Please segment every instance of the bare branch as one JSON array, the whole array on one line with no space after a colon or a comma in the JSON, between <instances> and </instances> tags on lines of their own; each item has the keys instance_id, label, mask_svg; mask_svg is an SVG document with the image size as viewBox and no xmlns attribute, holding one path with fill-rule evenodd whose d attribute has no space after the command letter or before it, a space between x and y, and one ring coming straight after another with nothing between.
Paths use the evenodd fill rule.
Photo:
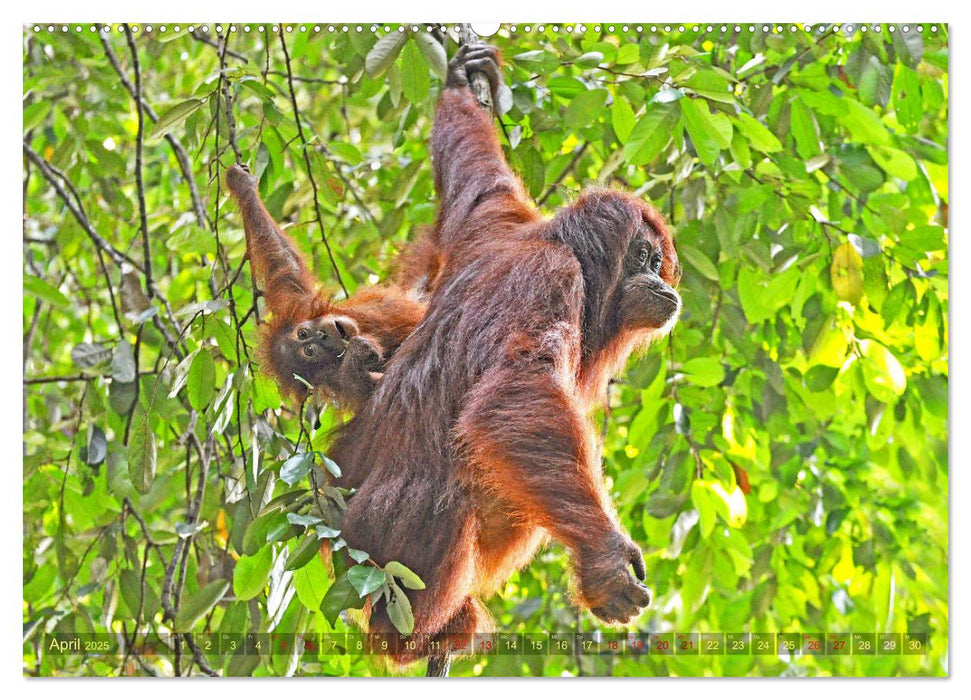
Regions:
<instances>
[{"instance_id":1,"label":"bare branch","mask_svg":"<svg viewBox=\"0 0 971 700\"><path fill-rule=\"evenodd\" d=\"M141 74L137 48L129 24L123 24L128 46L132 57L134 77L134 97L137 119L135 177L139 208L139 223L143 241L144 272L146 284L149 294L154 296L151 251L148 228L143 175L143 157L144 119L142 105Z\"/></svg>"},{"instance_id":2,"label":"bare branch","mask_svg":"<svg viewBox=\"0 0 971 700\"><path fill-rule=\"evenodd\" d=\"M537 201L537 205L542 206L576 165L589 146L589 141L584 141L574 152L573 156L570 161L556 179Z\"/></svg>"},{"instance_id":3,"label":"bare branch","mask_svg":"<svg viewBox=\"0 0 971 700\"><path fill-rule=\"evenodd\" d=\"M345 296L350 296L343 279L332 250L327 239L322 219L319 201L318 186L313 174L309 152L308 143L304 133L293 83L293 76L289 53L285 42L284 26L280 23L279 30L279 38L284 55L290 99L298 132L302 147L302 152L308 176L312 187L315 212L315 219L320 230L321 238L340 286L344 292Z\"/></svg>"},{"instance_id":4,"label":"bare branch","mask_svg":"<svg viewBox=\"0 0 971 700\"><path fill-rule=\"evenodd\" d=\"M184 147L175 135L171 133L167 133L164 138L172 149L184 178L189 188L197 223L203 227L208 228L210 224L206 214L206 209L198 190L192 168L190 159ZM104 49L105 55L118 75L123 86L134 98L135 94L135 88L120 63L105 33L99 30L98 34ZM142 94L141 102L143 111L153 123L158 121L158 115Z\"/></svg>"},{"instance_id":5,"label":"bare branch","mask_svg":"<svg viewBox=\"0 0 971 700\"><path fill-rule=\"evenodd\" d=\"M44 177L55 190L75 219L95 245L106 253L117 264L127 262L141 271L141 265L128 255L115 248L94 229L79 202L75 203L51 168L41 156L33 150L25 138L23 145L23 151L28 158L38 169Z\"/></svg>"},{"instance_id":6,"label":"bare branch","mask_svg":"<svg viewBox=\"0 0 971 700\"><path fill-rule=\"evenodd\" d=\"M203 34L199 30L195 30L191 34L192 37L201 42L219 49L219 45L216 41ZM227 51L227 55L228 55L245 63L248 62L248 58L243 54L233 51Z\"/></svg>"}]
</instances>

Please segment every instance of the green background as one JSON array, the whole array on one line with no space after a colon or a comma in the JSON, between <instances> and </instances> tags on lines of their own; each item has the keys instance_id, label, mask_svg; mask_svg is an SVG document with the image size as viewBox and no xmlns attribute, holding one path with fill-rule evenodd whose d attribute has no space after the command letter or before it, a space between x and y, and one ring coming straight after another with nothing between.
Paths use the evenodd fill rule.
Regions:
<instances>
[{"instance_id":1,"label":"green background","mask_svg":"<svg viewBox=\"0 0 971 700\"><path fill-rule=\"evenodd\" d=\"M682 265L684 312L672 334L631 363L593 419L603 435L603 462L620 520L645 553L654 602L628 629L637 632L928 632L927 653L901 656L477 657L454 663L452 675L946 675L948 600L948 55L946 25L852 26L592 25L504 25L496 37L514 104L501 119L506 156L544 211L552 212L589 183L624 187L655 203L672 225ZM354 631L337 613L364 594L409 586L407 574L373 568L363 552L350 572L333 517L343 495L331 490L312 496L311 483L323 484L328 429L342 419L332 407L300 416L259 373L254 353L257 324L242 228L221 179L238 155L256 171L268 208L307 253L324 284L340 297L337 270L348 291L386 278L396 251L434 218L436 205L427 144L446 54L425 26L291 25L284 49L273 25L194 28L91 32L87 24L24 30L24 302L23 669L29 675L140 675L202 672L189 653L57 656L43 651L44 634L111 633L116 643L143 645L172 630L293 634ZM489 603L501 631L594 632L599 622L570 605L569 562L561 546L548 546ZM211 671L234 675L362 675L386 673L368 658L307 655L208 657ZM318 538L340 549L336 574L315 555ZM140 91L144 106L141 129L132 93Z\"/></svg>"}]
</instances>

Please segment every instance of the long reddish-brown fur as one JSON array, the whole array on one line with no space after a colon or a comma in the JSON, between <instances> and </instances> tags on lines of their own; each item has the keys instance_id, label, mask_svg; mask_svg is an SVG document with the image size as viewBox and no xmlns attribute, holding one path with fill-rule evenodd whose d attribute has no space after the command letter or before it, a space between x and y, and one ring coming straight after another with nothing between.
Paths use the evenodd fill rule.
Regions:
<instances>
[{"instance_id":1,"label":"long reddish-brown fur","mask_svg":"<svg viewBox=\"0 0 971 700\"><path fill-rule=\"evenodd\" d=\"M345 515L343 534L349 545L367 551L380 565L396 559L420 574L428 587L409 592L417 637L428 641L449 632L487 631L491 624L481 602L530 559L547 535L566 545L575 562L578 601L607 621L627 621L647 603L647 592L631 576L628 566L643 574L641 553L619 527L604 486L588 411L604 396L607 381L633 350L669 328L645 328L627 324L632 300L622 295L624 255L635 236L646 236L664 255L659 277L674 284L679 273L671 237L657 211L632 195L610 190L591 190L547 220L536 210L506 163L489 116L461 82L452 81L440 95L431 144L440 207L431 245L437 252L437 280L425 317L390 360L378 390L339 434L330 454L345 471L340 484L358 488ZM386 611L378 604L371 612L370 631L394 632ZM395 659L404 664L430 652L426 645L411 653L400 649Z\"/></svg>"},{"instance_id":2,"label":"long reddish-brown fur","mask_svg":"<svg viewBox=\"0 0 971 700\"><path fill-rule=\"evenodd\" d=\"M282 361L276 349L297 323L329 316L354 320L361 335L370 339L387 357L392 354L423 318L428 288L433 284L438 265L438 252L425 236L404 250L397 263L393 282L360 289L346 300L331 303L319 288L318 282L295 245L270 216L259 196L256 181L244 166L236 165L227 171L226 181L242 216L249 259L257 282L263 291L269 319L260 329L259 361L262 369L273 376L288 398L300 400L306 393L307 387L294 377L294 369ZM372 392L373 386L349 386L347 382L367 373L338 373L343 358L321 356L320 361L333 369L316 388L324 397L342 402L364 398Z\"/></svg>"}]
</instances>

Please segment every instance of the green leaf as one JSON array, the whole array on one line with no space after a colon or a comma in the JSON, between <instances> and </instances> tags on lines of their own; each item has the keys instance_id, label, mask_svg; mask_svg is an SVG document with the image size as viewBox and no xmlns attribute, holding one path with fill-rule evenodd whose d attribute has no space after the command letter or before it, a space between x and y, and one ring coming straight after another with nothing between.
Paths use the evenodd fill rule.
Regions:
<instances>
[{"instance_id":1,"label":"green leaf","mask_svg":"<svg viewBox=\"0 0 971 700\"><path fill-rule=\"evenodd\" d=\"M683 364L682 369L688 381L699 386L706 387L711 387L719 385L724 380L725 374L724 369L719 359L715 357L696 357L687 361Z\"/></svg>"},{"instance_id":2,"label":"green leaf","mask_svg":"<svg viewBox=\"0 0 971 700\"><path fill-rule=\"evenodd\" d=\"M400 579L403 585L408 588L416 590L422 590L427 586L418 575L400 562L392 561L386 564L384 568L386 573Z\"/></svg>"},{"instance_id":3,"label":"green leaf","mask_svg":"<svg viewBox=\"0 0 971 700\"><path fill-rule=\"evenodd\" d=\"M350 143L341 141L331 141L328 145L331 151L347 162L351 165L357 165L361 163L363 158L359 150Z\"/></svg>"},{"instance_id":4,"label":"green leaf","mask_svg":"<svg viewBox=\"0 0 971 700\"><path fill-rule=\"evenodd\" d=\"M408 33L393 31L381 37L374 45L368 53L365 59L365 69L368 76L373 78L378 76L386 70L397 58L408 38Z\"/></svg>"},{"instance_id":5,"label":"green leaf","mask_svg":"<svg viewBox=\"0 0 971 700\"><path fill-rule=\"evenodd\" d=\"M100 464L105 460L107 453L107 439L102 429L93 423L88 425L85 461L88 465L95 466Z\"/></svg>"},{"instance_id":6,"label":"green leaf","mask_svg":"<svg viewBox=\"0 0 971 700\"><path fill-rule=\"evenodd\" d=\"M215 395L215 376L216 372L214 360L207 348L202 348L193 360L187 376L187 392L190 405L197 411L202 412L209 407Z\"/></svg>"},{"instance_id":7,"label":"green leaf","mask_svg":"<svg viewBox=\"0 0 971 700\"><path fill-rule=\"evenodd\" d=\"M706 278L713 281L718 282L720 278L718 271L714 264L704 253L697 249L686 245L678 245L678 251L679 257L685 260L695 269Z\"/></svg>"},{"instance_id":8,"label":"green leaf","mask_svg":"<svg viewBox=\"0 0 971 700\"><path fill-rule=\"evenodd\" d=\"M735 123L739 131L748 141L752 147L764 153L773 153L782 149L782 145L776 136L766 127L753 117L744 113L742 113L737 116Z\"/></svg>"},{"instance_id":9,"label":"green leaf","mask_svg":"<svg viewBox=\"0 0 971 700\"><path fill-rule=\"evenodd\" d=\"M877 56L867 55L858 86L858 94L860 99L864 104L885 106L890 95L892 72L892 67L882 63Z\"/></svg>"},{"instance_id":10,"label":"green leaf","mask_svg":"<svg viewBox=\"0 0 971 700\"><path fill-rule=\"evenodd\" d=\"M386 583L388 579L387 575L381 570L372 566L362 565L355 565L348 570L347 574L349 580L359 595L363 597L366 596Z\"/></svg>"},{"instance_id":11,"label":"green leaf","mask_svg":"<svg viewBox=\"0 0 971 700\"><path fill-rule=\"evenodd\" d=\"M233 576L233 589L237 598L241 600L248 600L254 598L261 593L266 587L273 561L273 547L267 544L253 556L241 556L235 566Z\"/></svg>"},{"instance_id":12,"label":"green leaf","mask_svg":"<svg viewBox=\"0 0 971 700\"><path fill-rule=\"evenodd\" d=\"M111 369L112 380L124 384L130 383L135 381L137 372L136 363L132 347L127 340L122 340L116 346L112 354Z\"/></svg>"},{"instance_id":13,"label":"green leaf","mask_svg":"<svg viewBox=\"0 0 971 700\"><path fill-rule=\"evenodd\" d=\"M767 308L764 302L763 289L757 272L747 267L743 267L739 273L736 286L743 312L750 323L759 323L769 317L771 310Z\"/></svg>"},{"instance_id":14,"label":"green leaf","mask_svg":"<svg viewBox=\"0 0 971 700\"><path fill-rule=\"evenodd\" d=\"M614 60L615 65L628 65L638 62L640 55L639 46L635 43L632 42L621 45Z\"/></svg>"},{"instance_id":15,"label":"green leaf","mask_svg":"<svg viewBox=\"0 0 971 700\"><path fill-rule=\"evenodd\" d=\"M735 99L728 78L720 73L713 70L700 70L692 74L682 85L691 89L694 93L706 98L725 103L734 103Z\"/></svg>"},{"instance_id":16,"label":"green leaf","mask_svg":"<svg viewBox=\"0 0 971 700\"><path fill-rule=\"evenodd\" d=\"M753 162L751 151L748 144L748 140L740 133L737 130L733 135L732 142L730 146L730 152L736 164L743 169L747 169L751 167Z\"/></svg>"},{"instance_id":17,"label":"green leaf","mask_svg":"<svg viewBox=\"0 0 971 700\"><path fill-rule=\"evenodd\" d=\"M846 111L838 118L851 134L851 139L865 144L878 145L890 145L890 136L888 130L879 117L873 110L852 99L844 98Z\"/></svg>"},{"instance_id":18,"label":"green leaf","mask_svg":"<svg viewBox=\"0 0 971 700\"><path fill-rule=\"evenodd\" d=\"M132 483L138 492L144 494L148 493L155 479L157 460L157 453L156 438L151 429L147 412L141 410L134 420L129 442L128 472Z\"/></svg>"},{"instance_id":19,"label":"green leaf","mask_svg":"<svg viewBox=\"0 0 971 700\"><path fill-rule=\"evenodd\" d=\"M263 514L254 519L248 524L244 533L242 545L244 554L250 556L254 556L266 545L272 534L290 526L284 513L274 510Z\"/></svg>"},{"instance_id":20,"label":"green leaf","mask_svg":"<svg viewBox=\"0 0 971 700\"><path fill-rule=\"evenodd\" d=\"M70 308L71 304L69 299L55 287L43 279L26 274L23 275L23 287L25 294L29 294L56 307L64 309Z\"/></svg>"},{"instance_id":21,"label":"green leaf","mask_svg":"<svg viewBox=\"0 0 971 700\"><path fill-rule=\"evenodd\" d=\"M52 103L45 100L40 100L24 106L22 114L22 130L26 133L40 125L51 111L52 107Z\"/></svg>"},{"instance_id":22,"label":"green leaf","mask_svg":"<svg viewBox=\"0 0 971 700\"><path fill-rule=\"evenodd\" d=\"M696 100L686 99L681 101L682 120L702 163L712 166L717 158L721 149L729 148L732 136L732 125L727 115L719 113L712 113L703 100Z\"/></svg>"},{"instance_id":23,"label":"green leaf","mask_svg":"<svg viewBox=\"0 0 971 700\"><path fill-rule=\"evenodd\" d=\"M227 579L219 579L209 583L187 598L183 600L175 618L174 625L175 630L181 632L191 631L195 624L210 612L229 589L230 583Z\"/></svg>"},{"instance_id":24,"label":"green leaf","mask_svg":"<svg viewBox=\"0 0 971 700\"><path fill-rule=\"evenodd\" d=\"M319 610L327 590L327 575L326 570L319 556L310 558L307 563L295 570L293 581L297 595L302 605L310 610Z\"/></svg>"},{"instance_id":25,"label":"green leaf","mask_svg":"<svg viewBox=\"0 0 971 700\"><path fill-rule=\"evenodd\" d=\"M891 147L870 146L865 148L875 163L888 175L907 181L913 180L917 175L917 164L911 155L903 151Z\"/></svg>"},{"instance_id":26,"label":"green leaf","mask_svg":"<svg viewBox=\"0 0 971 700\"><path fill-rule=\"evenodd\" d=\"M569 76L556 76L551 78L547 81L546 86L552 94L567 99L571 99L583 93L588 89L586 85L576 78Z\"/></svg>"},{"instance_id":27,"label":"green leaf","mask_svg":"<svg viewBox=\"0 0 971 700\"><path fill-rule=\"evenodd\" d=\"M564 122L569 128L578 129L587 125L595 119L606 103L608 92L604 89L597 89L588 91L576 96L569 104L564 115Z\"/></svg>"},{"instance_id":28,"label":"green leaf","mask_svg":"<svg viewBox=\"0 0 971 700\"><path fill-rule=\"evenodd\" d=\"M690 614L699 608L704 601L710 588L713 569L713 554L711 548L702 544L690 556L680 589L684 610Z\"/></svg>"},{"instance_id":29,"label":"green leaf","mask_svg":"<svg viewBox=\"0 0 971 700\"><path fill-rule=\"evenodd\" d=\"M809 107L801 99L795 98L790 102L790 130L795 140L798 154L802 159L808 159L820 153L819 132L815 117Z\"/></svg>"},{"instance_id":30,"label":"green leaf","mask_svg":"<svg viewBox=\"0 0 971 700\"><path fill-rule=\"evenodd\" d=\"M665 88L658 91L652 98L650 102L652 104L666 104L679 101L684 97L684 93L682 90L673 88Z\"/></svg>"},{"instance_id":31,"label":"green leaf","mask_svg":"<svg viewBox=\"0 0 971 700\"><path fill-rule=\"evenodd\" d=\"M319 554L321 546L320 540L316 537L311 535L307 537L294 549L289 553L285 567L286 571L294 571L307 565Z\"/></svg>"},{"instance_id":32,"label":"green leaf","mask_svg":"<svg viewBox=\"0 0 971 700\"><path fill-rule=\"evenodd\" d=\"M658 104L652 104L645 115L639 120L632 130L624 149L624 156L628 163L635 165L645 165L653 161L670 141L672 137L672 132L680 114L679 106L677 102Z\"/></svg>"},{"instance_id":33,"label":"green leaf","mask_svg":"<svg viewBox=\"0 0 971 700\"><path fill-rule=\"evenodd\" d=\"M920 254L946 249L946 245L943 227L935 225L923 225L901 231L898 238L901 245Z\"/></svg>"},{"instance_id":34,"label":"green leaf","mask_svg":"<svg viewBox=\"0 0 971 700\"><path fill-rule=\"evenodd\" d=\"M302 452L294 455L285 461L280 470L280 477L287 485L292 486L307 476L313 466L315 453L311 452Z\"/></svg>"},{"instance_id":35,"label":"green leaf","mask_svg":"<svg viewBox=\"0 0 971 700\"><path fill-rule=\"evenodd\" d=\"M890 350L883 345L873 340L864 340L859 343L861 353L864 359L861 366L865 385L867 389L876 399L885 403L891 402L903 394L907 384L905 371L900 363Z\"/></svg>"},{"instance_id":36,"label":"green leaf","mask_svg":"<svg viewBox=\"0 0 971 700\"><path fill-rule=\"evenodd\" d=\"M920 62L924 55L924 47L922 34L916 31L903 32L898 24L897 31L890 34L891 40L899 58L911 68L915 68Z\"/></svg>"},{"instance_id":37,"label":"green leaf","mask_svg":"<svg viewBox=\"0 0 971 700\"><path fill-rule=\"evenodd\" d=\"M615 133L620 143L626 144L637 122L635 113L628 100L624 97L619 95L615 95L614 100L611 106L611 122Z\"/></svg>"},{"instance_id":38,"label":"green leaf","mask_svg":"<svg viewBox=\"0 0 971 700\"><path fill-rule=\"evenodd\" d=\"M707 539L713 531L716 518L716 513L712 496L705 483L700 478L692 482L691 493L691 499L693 505L699 514L700 531L703 537Z\"/></svg>"},{"instance_id":39,"label":"green leaf","mask_svg":"<svg viewBox=\"0 0 971 700\"><path fill-rule=\"evenodd\" d=\"M265 101L272 102L276 95L273 90L266 86L261 79L256 76L250 75L244 75L237 81L239 85L248 89L253 92Z\"/></svg>"},{"instance_id":40,"label":"green leaf","mask_svg":"<svg viewBox=\"0 0 971 700\"><path fill-rule=\"evenodd\" d=\"M172 383L168 394L168 398L175 398L181 389L186 385L190 368L200 350L196 350L184 357L175 368L172 374Z\"/></svg>"},{"instance_id":41,"label":"green leaf","mask_svg":"<svg viewBox=\"0 0 971 700\"><path fill-rule=\"evenodd\" d=\"M531 73L546 74L551 73L559 67L559 61L556 56L549 52L544 50L534 50L514 55L512 60Z\"/></svg>"},{"instance_id":42,"label":"green leaf","mask_svg":"<svg viewBox=\"0 0 971 700\"><path fill-rule=\"evenodd\" d=\"M830 318L824 323L814 341L809 353L809 364L838 368L842 366L845 360L849 345L846 335Z\"/></svg>"},{"instance_id":43,"label":"green leaf","mask_svg":"<svg viewBox=\"0 0 971 700\"><path fill-rule=\"evenodd\" d=\"M369 558L369 554L365 551L349 547L348 546L347 551L349 556L355 561L359 563L363 563L365 561Z\"/></svg>"},{"instance_id":44,"label":"green leaf","mask_svg":"<svg viewBox=\"0 0 971 700\"><path fill-rule=\"evenodd\" d=\"M325 455L320 454L322 464L325 469L329 473L335 478L339 479L342 475L342 472L339 466L331 459Z\"/></svg>"},{"instance_id":45,"label":"green leaf","mask_svg":"<svg viewBox=\"0 0 971 700\"><path fill-rule=\"evenodd\" d=\"M599 51L589 51L579 56L575 61L576 65L589 68L593 68L598 66L605 61L605 56L603 52ZM607 46L613 47L609 43Z\"/></svg>"},{"instance_id":46,"label":"green leaf","mask_svg":"<svg viewBox=\"0 0 971 700\"><path fill-rule=\"evenodd\" d=\"M390 582L391 595L386 605L389 618L399 633L406 635L412 634L414 630L414 617L411 605L404 591L392 581Z\"/></svg>"},{"instance_id":47,"label":"green leaf","mask_svg":"<svg viewBox=\"0 0 971 700\"><path fill-rule=\"evenodd\" d=\"M831 367L823 365L815 365L808 370L804 376L805 385L813 392L820 392L825 390L830 387L835 380L839 371L837 367Z\"/></svg>"},{"instance_id":48,"label":"green leaf","mask_svg":"<svg viewBox=\"0 0 971 700\"><path fill-rule=\"evenodd\" d=\"M210 318L207 322L206 328L210 331L212 337L215 339L220 352L229 363L235 365L238 361L238 355L236 349L236 331L224 322L214 318Z\"/></svg>"},{"instance_id":49,"label":"green leaf","mask_svg":"<svg viewBox=\"0 0 971 700\"><path fill-rule=\"evenodd\" d=\"M151 620L160 608L159 597L149 583L150 577L146 576L146 580L144 589L145 593L144 603L141 602L142 594L142 579L137 571L130 569L124 569L120 572L119 587L124 603L133 619L141 611L140 620Z\"/></svg>"},{"instance_id":50,"label":"green leaf","mask_svg":"<svg viewBox=\"0 0 971 700\"><path fill-rule=\"evenodd\" d=\"M408 42L401 51L401 63L402 91L409 101L416 104L422 103L430 91L429 66L421 50L415 42Z\"/></svg>"},{"instance_id":51,"label":"green leaf","mask_svg":"<svg viewBox=\"0 0 971 700\"><path fill-rule=\"evenodd\" d=\"M840 245L835 251L831 268L831 278L834 290L839 298L857 305L862 295L863 283L862 271L864 262L851 243L847 242Z\"/></svg>"},{"instance_id":52,"label":"green leaf","mask_svg":"<svg viewBox=\"0 0 971 700\"><path fill-rule=\"evenodd\" d=\"M112 355L111 350L98 343L79 343L72 348L71 353L72 362L77 366L85 369L94 367L110 359Z\"/></svg>"},{"instance_id":53,"label":"green leaf","mask_svg":"<svg viewBox=\"0 0 971 700\"><path fill-rule=\"evenodd\" d=\"M665 493L656 491L651 494L646 505L647 512L653 517L659 519L665 519L679 512L685 503L687 496Z\"/></svg>"},{"instance_id":54,"label":"green leaf","mask_svg":"<svg viewBox=\"0 0 971 700\"><path fill-rule=\"evenodd\" d=\"M527 144L523 144L515 150L515 159L518 170L531 196L538 197L545 184L545 165L542 155L534 148Z\"/></svg>"},{"instance_id":55,"label":"green leaf","mask_svg":"<svg viewBox=\"0 0 971 700\"><path fill-rule=\"evenodd\" d=\"M425 32L412 33L412 35L428 62L433 72L443 81L447 78L447 57L444 45L430 34Z\"/></svg>"},{"instance_id":56,"label":"green leaf","mask_svg":"<svg viewBox=\"0 0 971 700\"><path fill-rule=\"evenodd\" d=\"M207 103L208 99L196 98L191 98L176 105L161 115L148 136L155 138L161 137L167 134Z\"/></svg>"},{"instance_id":57,"label":"green leaf","mask_svg":"<svg viewBox=\"0 0 971 700\"><path fill-rule=\"evenodd\" d=\"M885 180L884 174L876 165L865 149L846 148L840 155L841 164L840 169L850 183L862 193L872 192L881 186Z\"/></svg>"},{"instance_id":58,"label":"green leaf","mask_svg":"<svg viewBox=\"0 0 971 700\"><path fill-rule=\"evenodd\" d=\"M346 573L340 576L328 590L320 604L320 609L327 621L334 626L341 611L348 609L361 609L365 602L365 598L359 595L349 579Z\"/></svg>"},{"instance_id":59,"label":"green leaf","mask_svg":"<svg viewBox=\"0 0 971 700\"><path fill-rule=\"evenodd\" d=\"M288 522L294 525L297 525L306 528L317 524L323 522L322 518L312 515L307 515L295 513L287 513L286 517Z\"/></svg>"}]
</instances>

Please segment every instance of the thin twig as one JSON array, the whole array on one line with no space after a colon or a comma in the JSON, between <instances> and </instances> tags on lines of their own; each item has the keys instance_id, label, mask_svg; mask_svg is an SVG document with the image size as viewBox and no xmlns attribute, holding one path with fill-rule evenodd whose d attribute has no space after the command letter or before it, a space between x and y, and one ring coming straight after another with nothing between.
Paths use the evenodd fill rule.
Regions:
<instances>
[{"instance_id":1,"label":"thin twig","mask_svg":"<svg viewBox=\"0 0 971 700\"><path fill-rule=\"evenodd\" d=\"M210 224L207 217L205 206L199 193L188 154L178 138L173 133L167 133L164 138L172 149L184 178L189 188L193 209L197 222L201 227L208 228ZM99 30L98 35L102 43L106 57L118 75L123 86L134 97L135 89L120 63L105 33ZM158 121L158 115L143 95L141 100L143 112L153 123Z\"/></svg>"},{"instance_id":2,"label":"thin twig","mask_svg":"<svg viewBox=\"0 0 971 700\"><path fill-rule=\"evenodd\" d=\"M195 535L191 534L177 541L172 555L165 568L160 602L167 618L174 623L178 602L173 606L173 598L178 599L181 592L175 589L176 571ZM210 458L195 433L191 431L189 438L197 453L200 465L196 492L187 509L185 521L188 527L196 523L201 509L209 468ZM187 644L193 652L194 661L205 674L212 676L220 675L210 667L201 651L189 633L183 633Z\"/></svg>"},{"instance_id":3,"label":"thin twig","mask_svg":"<svg viewBox=\"0 0 971 700\"><path fill-rule=\"evenodd\" d=\"M218 43L214 40L203 34L197 30L190 33L193 38L201 42L218 49L219 47ZM233 51L227 51L227 55L228 55L245 63L248 62L248 58L243 54Z\"/></svg>"},{"instance_id":4,"label":"thin twig","mask_svg":"<svg viewBox=\"0 0 971 700\"><path fill-rule=\"evenodd\" d=\"M364 202L351 181L346 176L338 165L335 165L334 171L337 176L342 182L346 191L348 191L359 207L374 226L378 229L379 223L376 217ZM331 151L322 145L319 150L329 156L332 155Z\"/></svg>"},{"instance_id":5,"label":"thin twig","mask_svg":"<svg viewBox=\"0 0 971 700\"><path fill-rule=\"evenodd\" d=\"M299 136L302 146L302 152L308 176L312 187L315 212L315 219L320 230L321 238L340 286L346 296L350 296L343 279L332 250L327 239L320 209L318 187L313 174L309 152L309 145L304 133L293 83L293 76L289 54L285 39L285 30L282 22L279 27L279 38L284 55L290 99Z\"/></svg>"},{"instance_id":6,"label":"thin twig","mask_svg":"<svg viewBox=\"0 0 971 700\"><path fill-rule=\"evenodd\" d=\"M26 378L23 380L25 385L35 385L62 382L74 382L87 381L97 379L102 375L88 375L82 373L74 375L56 376ZM103 375L106 378L108 378L112 375ZM146 371L141 374L148 374Z\"/></svg>"},{"instance_id":7,"label":"thin twig","mask_svg":"<svg viewBox=\"0 0 971 700\"><path fill-rule=\"evenodd\" d=\"M110 301L114 318L118 327L118 333L123 339L124 335L124 326L122 323L110 277L104 259L104 255L102 249L96 249L99 263L101 268L109 294Z\"/></svg>"},{"instance_id":8,"label":"thin twig","mask_svg":"<svg viewBox=\"0 0 971 700\"><path fill-rule=\"evenodd\" d=\"M144 119L142 107L141 78L141 73L137 47L134 41L130 26L127 23L123 25L128 46L131 54L134 74L134 96L137 118L135 172L136 189L139 207L139 223L143 241L144 274L147 288L150 295L154 296L151 249L148 229L143 174L143 157Z\"/></svg>"},{"instance_id":9,"label":"thin twig","mask_svg":"<svg viewBox=\"0 0 971 700\"><path fill-rule=\"evenodd\" d=\"M291 77L294 81L307 83L318 84L340 85L345 84L341 80L317 78L294 75ZM263 71L264 76L272 76L287 77L287 74L281 71L267 70Z\"/></svg>"},{"instance_id":10,"label":"thin twig","mask_svg":"<svg viewBox=\"0 0 971 700\"><path fill-rule=\"evenodd\" d=\"M537 201L537 206L542 206L553 193L565 178L568 173L570 173L589 146L589 141L584 141L574 152L573 157L560 174L547 190Z\"/></svg>"},{"instance_id":11,"label":"thin twig","mask_svg":"<svg viewBox=\"0 0 971 700\"><path fill-rule=\"evenodd\" d=\"M25 140L23 144L23 151L28 158L38 169L44 177L55 190L75 219L95 245L106 253L117 264L127 262L141 272L141 265L128 255L117 249L95 231L83 209L77 206L44 159L30 147L29 143Z\"/></svg>"},{"instance_id":12,"label":"thin twig","mask_svg":"<svg viewBox=\"0 0 971 700\"><path fill-rule=\"evenodd\" d=\"M221 47L219 52L220 68L220 89L225 105L225 113L227 124L227 136L228 142L234 153L237 163L242 162L242 156L237 143L236 126L233 110L233 102L229 87L229 81L226 80L225 75L226 65L225 61L228 50L228 46L230 34L227 28L226 36L220 36L218 42Z\"/></svg>"}]
</instances>

